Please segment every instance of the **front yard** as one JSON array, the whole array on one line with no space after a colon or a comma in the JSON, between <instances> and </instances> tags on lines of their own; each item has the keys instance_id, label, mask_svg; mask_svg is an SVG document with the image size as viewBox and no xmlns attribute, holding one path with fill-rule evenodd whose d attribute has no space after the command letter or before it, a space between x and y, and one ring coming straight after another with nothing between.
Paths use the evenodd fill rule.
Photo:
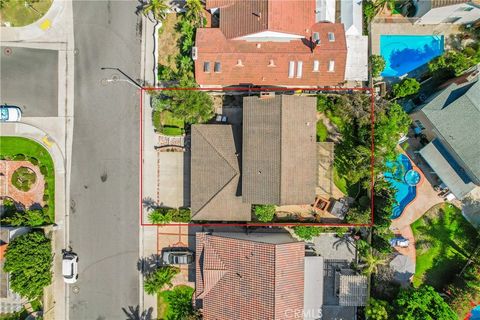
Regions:
<instances>
[{"instance_id":1,"label":"front yard","mask_svg":"<svg viewBox=\"0 0 480 320\"><path fill-rule=\"evenodd\" d=\"M463 217L460 210L452 205L448 204L443 204L429 210L424 216L411 225L416 241L417 252L416 271L413 281L415 287L425 284L431 285L438 290L442 290L445 286L451 282L456 274L461 270L474 250L480 239L479 234Z\"/></svg>"},{"instance_id":2,"label":"front yard","mask_svg":"<svg viewBox=\"0 0 480 320\"><path fill-rule=\"evenodd\" d=\"M170 111L164 110L165 111L153 110L153 121L155 130L158 132L168 136L178 136L184 134L184 128L185 124L183 120L175 117Z\"/></svg>"},{"instance_id":3,"label":"front yard","mask_svg":"<svg viewBox=\"0 0 480 320\"><path fill-rule=\"evenodd\" d=\"M32 165L39 167L41 173L44 177L45 183L45 190L42 196L45 203L43 210L48 212L49 221L55 221L55 174L53 161L48 151L43 146L32 140L19 137L8 137L2 136L0 139L1 152L0 150L0 159L5 160L14 160L21 161L25 160L30 161Z\"/></svg>"}]
</instances>

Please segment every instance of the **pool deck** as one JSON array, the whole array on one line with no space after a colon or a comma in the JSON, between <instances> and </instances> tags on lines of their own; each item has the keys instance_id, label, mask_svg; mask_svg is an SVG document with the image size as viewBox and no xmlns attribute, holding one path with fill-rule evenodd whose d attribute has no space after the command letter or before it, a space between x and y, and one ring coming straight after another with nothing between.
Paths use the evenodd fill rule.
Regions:
<instances>
[{"instance_id":1,"label":"pool deck","mask_svg":"<svg viewBox=\"0 0 480 320\"><path fill-rule=\"evenodd\" d=\"M375 18L371 25L371 32L370 37L372 54L380 55L380 36L383 35L443 35L447 39L450 35L459 33L459 26L451 24L429 25L420 25L412 24L409 20L402 17L397 18ZM445 41L446 45L447 41Z\"/></svg>"}]
</instances>

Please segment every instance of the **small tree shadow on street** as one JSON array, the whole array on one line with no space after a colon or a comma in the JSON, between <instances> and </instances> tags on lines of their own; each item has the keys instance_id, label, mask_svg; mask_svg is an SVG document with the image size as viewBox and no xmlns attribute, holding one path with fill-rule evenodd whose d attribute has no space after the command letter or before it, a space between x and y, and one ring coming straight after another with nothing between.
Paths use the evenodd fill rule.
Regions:
<instances>
[{"instance_id":1,"label":"small tree shadow on street","mask_svg":"<svg viewBox=\"0 0 480 320\"><path fill-rule=\"evenodd\" d=\"M150 274L156 270L160 265L160 256L157 254L152 254L151 256L147 257L140 258L137 263L137 270L141 272L143 274L142 275L146 276Z\"/></svg>"},{"instance_id":2,"label":"small tree shadow on street","mask_svg":"<svg viewBox=\"0 0 480 320\"><path fill-rule=\"evenodd\" d=\"M122 308L122 309L126 316L126 320L153 320L152 316L153 308L150 308L141 312L140 311L138 304L137 306L128 306L128 311L126 308Z\"/></svg>"}]
</instances>

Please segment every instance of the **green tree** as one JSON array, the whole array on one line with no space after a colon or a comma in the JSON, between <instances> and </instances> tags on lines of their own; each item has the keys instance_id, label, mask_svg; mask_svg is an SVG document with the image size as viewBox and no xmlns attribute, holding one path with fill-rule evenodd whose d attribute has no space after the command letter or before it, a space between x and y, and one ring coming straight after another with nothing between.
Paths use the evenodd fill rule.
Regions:
<instances>
[{"instance_id":1,"label":"green tree","mask_svg":"<svg viewBox=\"0 0 480 320\"><path fill-rule=\"evenodd\" d=\"M186 0L185 4L185 8L187 9L186 13L186 17L197 27L203 27L204 16L203 15L203 6L200 0Z\"/></svg>"},{"instance_id":2,"label":"green tree","mask_svg":"<svg viewBox=\"0 0 480 320\"><path fill-rule=\"evenodd\" d=\"M296 236L297 235L300 239L305 240L311 240L315 237L320 235L322 230L318 227L312 226L297 226L292 228Z\"/></svg>"},{"instance_id":3,"label":"green tree","mask_svg":"<svg viewBox=\"0 0 480 320\"><path fill-rule=\"evenodd\" d=\"M362 272L366 275L367 275L378 272L378 268L380 265L384 265L388 262L387 261L382 255L372 252L372 250L368 250L360 259L362 262L361 267L362 265Z\"/></svg>"},{"instance_id":4,"label":"green tree","mask_svg":"<svg viewBox=\"0 0 480 320\"><path fill-rule=\"evenodd\" d=\"M359 207L351 207L348 211L346 217L346 222L352 224L367 224L371 222L371 210L370 208L366 209L363 209Z\"/></svg>"},{"instance_id":5,"label":"green tree","mask_svg":"<svg viewBox=\"0 0 480 320\"><path fill-rule=\"evenodd\" d=\"M394 97L396 98L400 98L415 94L420 90L420 84L416 79L412 78L406 78L399 83L393 85L392 92Z\"/></svg>"},{"instance_id":6,"label":"green tree","mask_svg":"<svg viewBox=\"0 0 480 320\"><path fill-rule=\"evenodd\" d=\"M213 117L213 101L210 95L203 91L193 90L188 89L197 86L193 80L190 80L185 78L181 80L177 90L162 91L160 94L156 95L154 104L156 110L169 110L175 118L183 119L187 123L193 124L198 123L203 123L209 120Z\"/></svg>"},{"instance_id":7,"label":"green tree","mask_svg":"<svg viewBox=\"0 0 480 320\"><path fill-rule=\"evenodd\" d=\"M435 320L439 319L446 320L454 320L458 319L456 315L448 305L436 291L430 286L423 286L418 289L414 289L404 290L400 292L394 304L398 320L413 320L417 319L428 320Z\"/></svg>"},{"instance_id":8,"label":"green tree","mask_svg":"<svg viewBox=\"0 0 480 320\"><path fill-rule=\"evenodd\" d=\"M386 65L383 57L379 55L371 55L370 57L370 61L372 73L373 78L374 77L379 77L385 68Z\"/></svg>"},{"instance_id":9,"label":"green tree","mask_svg":"<svg viewBox=\"0 0 480 320\"><path fill-rule=\"evenodd\" d=\"M363 9L364 19L367 25L370 23L375 16L377 12L377 10L373 2L371 1L365 1L363 4Z\"/></svg>"},{"instance_id":10,"label":"green tree","mask_svg":"<svg viewBox=\"0 0 480 320\"><path fill-rule=\"evenodd\" d=\"M461 51L449 50L439 57L431 61L428 65L430 72L437 73L448 72L456 76L460 76L462 74L468 69L472 67L480 61L468 55ZM478 54L478 48L477 50L477 56Z\"/></svg>"},{"instance_id":11,"label":"green tree","mask_svg":"<svg viewBox=\"0 0 480 320\"><path fill-rule=\"evenodd\" d=\"M274 205L255 205L254 207L254 211L256 216L259 221L264 222L269 222L273 220L275 215L276 210L276 206Z\"/></svg>"},{"instance_id":12,"label":"green tree","mask_svg":"<svg viewBox=\"0 0 480 320\"><path fill-rule=\"evenodd\" d=\"M25 226L36 227L45 225L51 223L50 218L48 215L48 210L41 210L37 209L33 210L20 211L16 212L12 215L4 218L1 220L4 224L12 226Z\"/></svg>"},{"instance_id":13,"label":"green tree","mask_svg":"<svg viewBox=\"0 0 480 320\"><path fill-rule=\"evenodd\" d=\"M169 11L169 7L166 0L149 0L149 1L143 4L143 6L142 11L145 16L149 17L149 14L152 14L153 18L158 21L163 21L166 17Z\"/></svg>"},{"instance_id":14,"label":"green tree","mask_svg":"<svg viewBox=\"0 0 480 320\"><path fill-rule=\"evenodd\" d=\"M372 298L370 298L366 307L365 312L366 319L371 320L386 320L391 319L389 316L390 307L387 301L379 300Z\"/></svg>"},{"instance_id":15,"label":"green tree","mask_svg":"<svg viewBox=\"0 0 480 320\"><path fill-rule=\"evenodd\" d=\"M37 298L43 294L43 288L51 283L52 277L51 273L52 259L51 241L41 232L34 231L14 238L9 244L5 256L4 271L10 273L10 285L12 290L24 297L31 299Z\"/></svg>"},{"instance_id":16,"label":"green tree","mask_svg":"<svg viewBox=\"0 0 480 320\"><path fill-rule=\"evenodd\" d=\"M165 266L157 269L152 273L147 276L144 282L144 289L147 294L153 295L161 291L165 286L172 287L172 281L175 276L180 272L179 268L172 266Z\"/></svg>"}]
</instances>

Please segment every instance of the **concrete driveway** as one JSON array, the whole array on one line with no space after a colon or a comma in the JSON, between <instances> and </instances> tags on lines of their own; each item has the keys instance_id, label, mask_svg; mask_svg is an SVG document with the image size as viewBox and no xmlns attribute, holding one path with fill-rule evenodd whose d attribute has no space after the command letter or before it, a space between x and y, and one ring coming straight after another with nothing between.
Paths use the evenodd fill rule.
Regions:
<instances>
[{"instance_id":1,"label":"concrete driveway","mask_svg":"<svg viewBox=\"0 0 480 320\"><path fill-rule=\"evenodd\" d=\"M58 113L58 74L59 70L58 63L58 51L54 50L22 48L18 47L0 47L1 51L0 66L1 64L0 89L0 103L5 104L15 105L21 108L23 112L23 116L30 117L55 117Z\"/></svg>"},{"instance_id":2,"label":"concrete driveway","mask_svg":"<svg viewBox=\"0 0 480 320\"><path fill-rule=\"evenodd\" d=\"M158 192L157 196L159 205L164 206L177 208L180 207L188 207L190 204L190 154L187 152L158 152Z\"/></svg>"}]
</instances>

